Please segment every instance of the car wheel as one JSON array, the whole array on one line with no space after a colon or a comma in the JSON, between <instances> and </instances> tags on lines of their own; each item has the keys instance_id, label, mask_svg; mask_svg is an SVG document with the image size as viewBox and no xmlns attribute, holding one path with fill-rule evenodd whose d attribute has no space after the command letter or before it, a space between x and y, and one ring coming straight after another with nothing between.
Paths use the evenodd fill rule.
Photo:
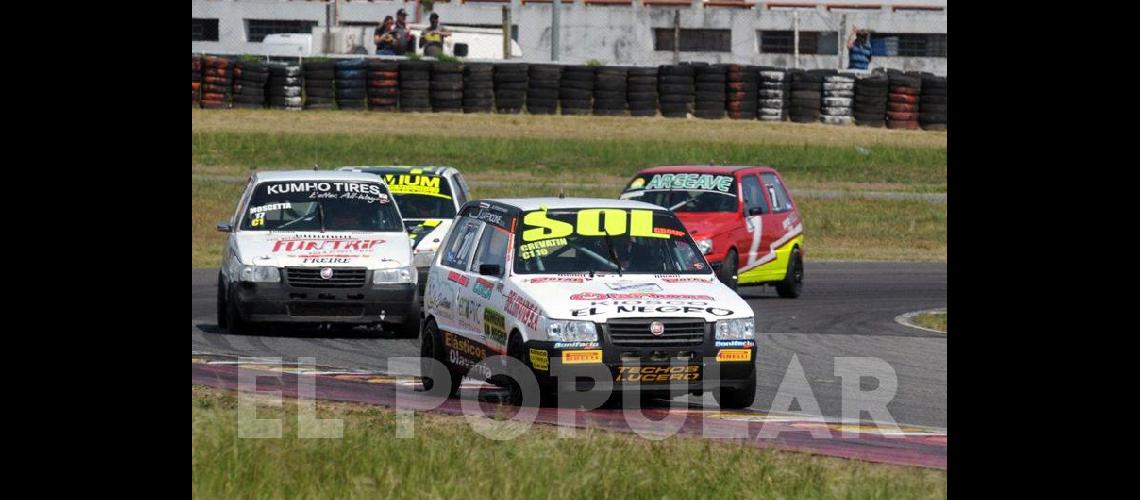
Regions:
<instances>
[{"instance_id":1,"label":"car wheel","mask_svg":"<svg viewBox=\"0 0 1140 500\"><path fill-rule=\"evenodd\" d=\"M226 300L226 316L225 320L227 332L231 334L242 334L248 332L248 324L242 317L238 309L236 300Z\"/></svg>"},{"instance_id":2,"label":"car wheel","mask_svg":"<svg viewBox=\"0 0 1140 500\"><path fill-rule=\"evenodd\" d=\"M510 405L517 406L521 406L523 402L523 396L520 384L517 381L517 377L504 377L505 384L508 391L507 401ZM519 361L524 367L527 363L523 354L523 344L518 334L513 334L510 338L507 352L509 356Z\"/></svg>"},{"instance_id":3,"label":"car wheel","mask_svg":"<svg viewBox=\"0 0 1140 500\"><path fill-rule=\"evenodd\" d=\"M721 388L713 391L714 398L720 407L726 409L741 409L749 407L754 403L756 391L756 378L754 373L751 379L743 388L739 389Z\"/></svg>"},{"instance_id":4,"label":"car wheel","mask_svg":"<svg viewBox=\"0 0 1140 500\"><path fill-rule=\"evenodd\" d=\"M736 291L738 287L737 271L738 267L738 256L735 249L730 249L726 255L721 267L718 277L720 281L734 291Z\"/></svg>"},{"instance_id":5,"label":"car wheel","mask_svg":"<svg viewBox=\"0 0 1140 500\"><path fill-rule=\"evenodd\" d=\"M217 283L216 304L216 323L219 328L223 329L227 329L227 307L225 297L225 284L224 277L219 270Z\"/></svg>"},{"instance_id":6,"label":"car wheel","mask_svg":"<svg viewBox=\"0 0 1140 500\"><path fill-rule=\"evenodd\" d=\"M804 274L802 258L798 248L794 248L791 254L786 275L784 279L776 284L776 288L779 296L783 298L796 298L800 296L802 290L803 274Z\"/></svg>"},{"instance_id":7,"label":"car wheel","mask_svg":"<svg viewBox=\"0 0 1140 500\"><path fill-rule=\"evenodd\" d=\"M425 391L429 391L434 387L436 378L442 378L442 374L433 375L438 371L441 363L450 376L451 382L449 397L457 397L462 377L449 367L443 358L442 352L439 348L438 328L433 320L428 320L425 324L422 332L420 353L421 359L434 359L440 364L421 362L421 382Z\"/></svg>"}]
</instances>

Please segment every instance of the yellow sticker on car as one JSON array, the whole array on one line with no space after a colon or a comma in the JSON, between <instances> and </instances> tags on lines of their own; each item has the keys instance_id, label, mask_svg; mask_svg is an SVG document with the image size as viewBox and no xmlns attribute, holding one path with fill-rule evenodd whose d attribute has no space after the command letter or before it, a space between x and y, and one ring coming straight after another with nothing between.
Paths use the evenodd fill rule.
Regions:
<instances>
[{"instance_id":1,"label":"yellow sticker on car","mask_svg":"<svg viewBox=\"0 0 1140 500\"><path fill-rule=\"evenodd\" d=\"M562 351L562 364L579 364L602 363L602 350L573 350L571 351Z\"/></svg>"},{"instance_id":2,"label":"yellow sticker on car","mask_svg":"<svg viewBox=\"0 0 1140 500\"><path fill-rule=\"evenodd\" d=\"M530 362L533 368L538 370L547 371L549 370L549 362L548 353L546 350L534 349L529 349Z\"/></svg>"},{"instance_id":3,"label":"yellow sticker on car","mask_svg":"<svg viewBox=\"0 0 1140 500\"><path fill-rule=\"evenodd\" d=\"M716 358L717 362L746 362L752 360L752 349L722 349L718 351Z\"/></svg>"}]
</instances>

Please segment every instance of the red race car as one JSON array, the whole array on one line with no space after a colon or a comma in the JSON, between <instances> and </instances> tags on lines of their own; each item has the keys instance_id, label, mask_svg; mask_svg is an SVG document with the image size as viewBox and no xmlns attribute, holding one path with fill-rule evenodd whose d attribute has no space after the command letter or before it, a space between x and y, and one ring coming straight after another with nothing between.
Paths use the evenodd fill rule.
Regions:
<instances>
[{"instance_id":1,"label":"red race car","mask_svg":"<svg viewBox=\"0 0 1140 500\"><path fill-rule=\"evenodd\" d=\"M773 168L761 166L664 166L644 169L631 180L621 195L621 199L636 199L668 208L677 215L717 273L720 280L734 290L740 285L773 284L781 297L794 298L800 296L803 279L803 224L797 208L780 175Z\"/></svg>"}]
</instances>

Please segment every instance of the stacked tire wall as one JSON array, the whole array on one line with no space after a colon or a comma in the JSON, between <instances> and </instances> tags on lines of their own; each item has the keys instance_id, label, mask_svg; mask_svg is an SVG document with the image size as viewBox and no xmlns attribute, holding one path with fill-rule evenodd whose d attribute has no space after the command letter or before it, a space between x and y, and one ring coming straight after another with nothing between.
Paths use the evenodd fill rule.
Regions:
<instances>
[{"instance_id":1,"label":"stacked tire wall","mask_svg":"<svg viewBox=\"0 0 1140 500\"><path fill-rule=\"evenodd\" d=\"M867 126L880 128L884 126L886 117L889 86L888 78L883 74L872 74L858 77L855 84L855 96L853 112L855 124L859 126Z\"/></svg>"},{"instance_id":2,"label":"stacked tire wall","mask_svg":"<svg viewBox=\"0 0 1140 500\"><path fill-rule=\"evenodd\" d=\"M431 112L430 88L431 66L429 62L408 60L399 62L399 78L400 82L399 107L400 112Z\"/></svg>"},{"instance_id":3,"label":"stacked tire wall","mask_svg":"<svg viewBox=\"0 0 1140 500\"><path fill-rule=\"evenodd\" d=\"M658 108L658 67L632 67L628 69L627 94L627 105L630 116L656 116Z\"/></svg>"},{"instance_id":4,"label":"stacked tire wall","mask_svg":"<svg viewBox=\"0 0 1140 500\"><path fill-rule=\"evenodd\" d=\"M202 60L201 56L192 53L192 106L196 107L199 105L201 85L202 75Z\"/></svg>"},{"instance_id":5,"label":"stacked tire wall","mask_svg":"<svg viewBox=\"0 0 1140 500\"><path fill-rule=\"evenodd\" d=\"M790 121L798 123L811 123L820 121L822 102L823 73L816 71L795 71L791 73L792 78L789 117Z\"/></svg>"},{"instance_id":6,"label":"stacked tire wall","mask_svg":"<svg viewBox=\"0 0 1140 500\"><path fill-rule=\"evenodd\" d=\"M836 125L850 125L853 120L854 88L855 79L852 75L841 74L829 75L823 77L821 120L825 123Z\"/></svg>"},{"instance_id":7,"label":"stacked tire wall","mask_svg":"<svg viewBox=\"0 0 1140 500\"><path fill-rule=\"evenodd\" d=\"M334 109L335 101L334 87L335 65L333 61L302 61L304 88L304 94L303 109L327 110Z\"/></svg>"},{"instance_id":8,"label":"stacked tire wall","mask_svg":"<svg viewBox=\"0 0 1140 500\"><path fill-rule=\"evenodd\" d=\"M337 59L334 65L335 69L334 81L337 109L356 110L366 110L366 93L365 89L367 80L366 73L366 63L364 59Z\"/></svg>"},{"instance_id":9,"label":"stacked tire wall","mask_svg":"<svg viewBox=\"0 0 1140 500\"><path fill-rule=\"evenodd\" d=\"M498 114L517 114L521 112L525 105L528 88L529 72L529 65L517 63L511 64L495 64L493 68L494 91L495 97L495 109Z\"/></svg>"},{"instance_id":10,"label":"stacked tire wall","mask_svg":"<svg viewBox=\"0 0 1140 500\"><path fill-rule=\"evenodd\" d=\"M727 66L717 64L715 65L695 65L695 94L693 115L699 118L712 119L719 119L725 117L726 103L726 84Z\"/></svg>"},{"instance_id":11,"label":"stacked tire wall","mask_svg":"<svg viewBox=\"0 0 1140 500\"><path fill-rule=\"evenodd\" d=\"M887 108L887 127L894 129L916 129L920 128L918 120L919 110L919 97L921 90L921 79L917 76L888 72L889 90Z\"/></svg>"},{"instance_id":12,"label":"stacked tire wall","mask_svg":"<svg viewBox=\"0 0 1140 500\"><path fill-rule=\"evenodd\" d=\"M593 114L597 116L618 116L627 115L628 67L599 67L596 71L595 87L593 97Z\"/></svg>"},{"instance_id":13,"label":"stacked tire wall","mask_svg":"<svg viewBox=\"0 0 1140 500\"><path fill-rule=\"evenodd\" d=\"M539 114L552 115L557 113L559 92L562 67L554 64L531 64L528 68L528 82L526 98L526 109L529 114Z\"/></svg>"},{"instance_id":14,"label":"stacked tire wall","mask_svg":"<svg viewBox=\"0 0 1140 500\"><path fill-rule=\"evenodd\" d=\"M787 113L790 107L791 77L789 73L779 68L761 67L758 72L759 78L758 103L758 119L765 121L782 121L787 117Z\"/></svg>"},{"instance_id":15,"label":"stacked tire wall","mask_svg":"<svg viewBox=\"0 0 1140 500\"><path fill-rule=\"evenodd\" d=\"M919 103L919 119L920 125L923 129L945 131L947 122L946 91L946 77L939 77L931 75L924 75L922 79L921 95Z\"/></svg>"},{"instance_id":16,"label":"stacked tire wall","mask_svg":"<svg viewBox=\"0 0 1140 500\"><path fill-rule=\"evenodd\" d=\"M562 115L587 115L591 113L593 105L593 96L595 80L595 68L590 66L576 65L574 66L565 66L561 74L559 93L560 106Z\"/></svg>"},{"instance_id":17,"label":"stacked tire wall","mask_svg":"<svg viewBox=\"0 0 1140 500\"><path fill-rule=\"evenodd\" d=\"M686 118L691 111L695 90L694 67L690 65L664 65L658 67L658 82L660 109L662 116L669 118Z\"/></svg>"},{"instance_id":18,"label":"stacked tire wall","mask_svg":"<svg viewBox=\"0 0 1140 500\"><path fill-rule=\"evenodd\" d=\"M463 113L491 113L494 106L494 92L493 65L484 63L464 64L463 73Z\"/></svg>"},{"instance_id":19,"label":"stacked tire wall","mask_svg":"<svg viewBox=\"0 0 1140 500\"><path fill-rule=\"evenodd\" d=\"M233 99L235 108L256 109L266 108L266 88L269 75L267 65L261 62L239 60L234 67L234 95Z\"/></svg>"},{"instance_id":20,"label":"stacked tire wall","mask_svg":"<svg viewBox=\"0 0 1140 500\"><path fill-rule=\"evenodd\" d=\"M301 110L303 101L302 92L301 66L281 63L272 63L267 66L268 78L266 89L269 107L275 109Z\"/></svg>"},{"instance_id":21,"label":"stacked tire wall","mask_svg":"<svg viewBox=\"0 0 1140 500\"><path fill-rule=\"evenodd\" d=\"M461 112L463 96L463 69L461 64L452 62L437 62L431 64L431 78L429 88L430 92L431 106L433 112Z\"/></svg>"},{"instance_id":22,"label":"stacked tire wall","mask_svg":"<svg viewBox=\"0 0 1140 500\"><path fill-rule=\"evenodd\" d=\"M202 60L203 72L200 103L202 108L209 109L222 109L229 108L232 95L233 73L233 62L227 58L215 56L205 56Z\"/></svg>"},{"instance_id":23,"label":"stacked tire wall","mask_svg":"<svg viewBox=\"0 0 1140 500\"><path fill-rule=\"evenodd\" d=\"M756 119L758 104L759 75L756 67L733 64L728 64L726 74L726 113L730 119Z\"/></svg>"},{"instance_id":24,"label":"stacked tire wall","mask_svg":"<svg viewBox=\"0 0 1140 500\"><path fill-rule=\"evenodd\" d=\"M395 61L375 59L368 59L366 66L366 81L367 87L365 91L367 98L369 110L393 112L397 111L400 92L399 69L399 63Z\"/></svg>"}]
</instances>

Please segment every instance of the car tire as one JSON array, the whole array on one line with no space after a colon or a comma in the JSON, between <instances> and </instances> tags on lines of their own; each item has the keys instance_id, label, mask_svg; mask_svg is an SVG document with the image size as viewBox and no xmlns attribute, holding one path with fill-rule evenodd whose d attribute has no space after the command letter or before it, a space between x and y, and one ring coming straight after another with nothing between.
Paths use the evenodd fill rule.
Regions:
<instances>
[{"instance_id":1,"label":"car tire","mask_svg":"<svg viewBox=\"0 0 1140 500\"><path fill-rule=\"evenodd\" d=\"M726 255L721 267L718 277L720 281L734 291L738 289L738 279L736 275L738 267L738 255L735 249L730 249Z\"/></svg>"},{"instance_id":2,"label":"car tire","mask_svg":"<svg viewBox=\"0 0 1140 500\"><path fill-rule=\"evenodd\" d=\"M449 366L447 362L443 357L442 352L439 348L439 333L434 320L428 320L422 329L420 357L425 359L429 358L437 361L445 367L451 378L451 386L448 393L449 397L458 397L462 376ZM429 391L434 387L435 377L430 376L433 370L438 370L440 365L421 363L421 382L425 391Z\"/></svg>"},{"instance_id":3,"label":"car tire","mask_svg":"<svg viewBox=\"0 0 1140 500\"><path fill-rule=\"evenodd\" d=\"M789 259L788 268L784 279L776 284L776 288L778 295L782 298L798 298L801 294L802 290L803 272L803 264L800 252L798 247L793 249Z\"/></svg>"},{"instance_id":4,"label":"car tire","mask_svg":"<svg viewBox=\"0 0 1140 500\"><path fill-rule=\"evenodd\" d=\"M225 298L225 280L223 274L219 270L217 283L216 310L216 320L217 326L223 330L227 328L228 321L227 312L227 306Z\"/></svg>"},{"instance_id":5,"label":"car tire","mask_svg":"<svg viewBox=\"0 0 1140 500\"><path fill-rule=\"evenodd\" d=\"M241 316L240 312L237 307L237 301L233 300L226 300L226 316L225 320L227 333L234 334L244 334L249 330L247 322Z\"/></svg>"},{"instance_id":6,"label":"car tire","mask_svg":"<svg viewBox=\"0 0 1140 500\"><path fill-rule=\"evenodd\" d=\"M714 398L722 409L741 409L750 407L755 402L756 388L756 375L754 371L749 382L742 389L719 388L713 391Z\"/></svg>"}]
</instances>

